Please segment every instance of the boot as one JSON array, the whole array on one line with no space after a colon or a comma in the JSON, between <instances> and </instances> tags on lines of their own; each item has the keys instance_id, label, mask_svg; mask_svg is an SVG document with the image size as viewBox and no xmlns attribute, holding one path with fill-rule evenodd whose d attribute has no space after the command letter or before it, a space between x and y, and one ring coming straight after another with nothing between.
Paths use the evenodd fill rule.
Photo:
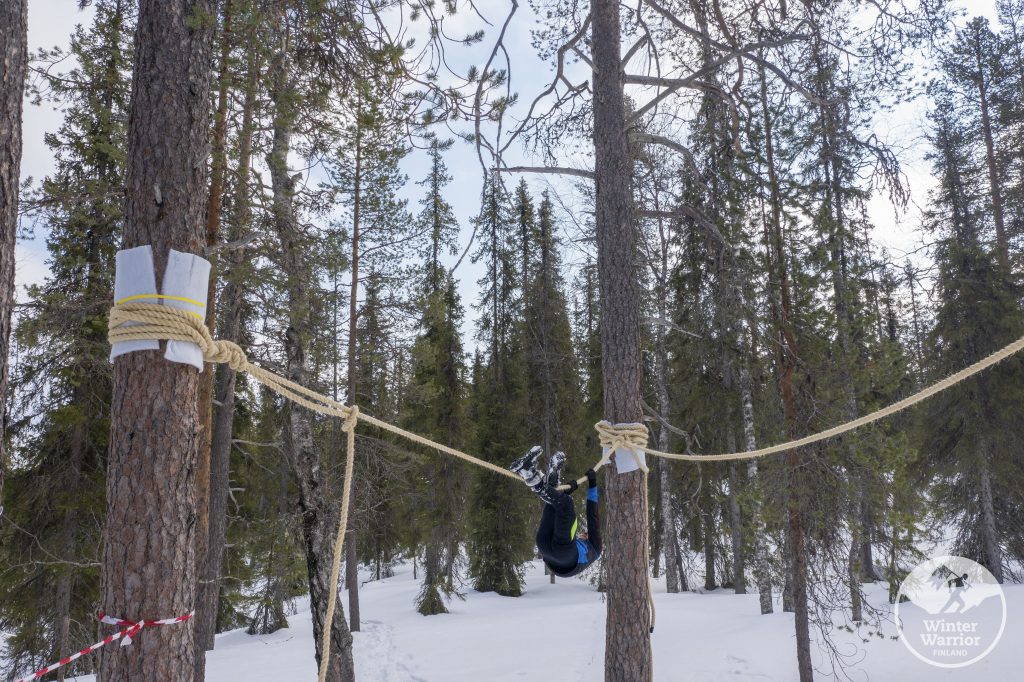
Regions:
<instances>
[{"instance_id":1,"label":"boot","mask_svg":"<svg viewBox=\"0 0 1024 682\"><path fill-rule=\"evenodd\" d=\"M543 453L543 449L539 446L534 446L531 450L521 457L516 460L509 466L509 470L519 475L529 487L534 488L544 483L544 476L536 469L536 462Z\"/></svg>"},{"instance_id":2,"label":"boot","mask_svg":"<svg viewBox=\"0 0 1024 682\"><path fill-rule=\"evenodd\" d=\"M558 451L550 457L547 478L548 485L555 488L561 484L561 473L566 461L566 455L563 451Z\"/></svg>"}]
</instances>

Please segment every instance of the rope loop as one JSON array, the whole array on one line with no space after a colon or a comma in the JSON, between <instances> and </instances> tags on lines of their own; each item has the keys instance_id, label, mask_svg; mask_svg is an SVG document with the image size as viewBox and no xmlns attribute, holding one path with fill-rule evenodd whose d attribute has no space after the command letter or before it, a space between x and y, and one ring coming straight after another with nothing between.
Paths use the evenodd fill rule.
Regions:
<instances>
[{"instance_id":1,"label":"rope loop","mask_svg":"<svg viewBox=\"0 0 1024 682\"><path fill-rule=\"evenodd\" d=\"M613 424L605 420L595 423L595 429L598 433L601 447L613 451L617 449L640 450L645 450L647 446L649 433L647 427L641 423L631 423Z\"/></svg>"},{"instance_id":2,"label":"rope loop","mask_svg":"<svg viewBox=\"0 0 1024 682\"><path fill-rule=\"evenodd\" d=\"M354 431L358 424L360 413L359 406L354 404L347 407L348 412L344 419L342 427L344 431L350 433Z\"/></svg>"}]
</instances>

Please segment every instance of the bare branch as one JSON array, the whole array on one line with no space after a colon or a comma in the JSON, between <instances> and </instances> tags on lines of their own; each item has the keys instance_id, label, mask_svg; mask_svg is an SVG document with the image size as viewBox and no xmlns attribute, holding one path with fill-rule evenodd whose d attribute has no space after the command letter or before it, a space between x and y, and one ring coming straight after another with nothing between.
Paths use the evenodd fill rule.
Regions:
<instances>
[{"instance_id":1,"label":"bare branch","mask_svg":"<svg viewBox=\"0 0 1024 682\"><path fill-rule=\"evenodd\" d=\"M717 242L724 249L730 246L716 225L706 216L700 211L694 207L686 205L680 205L673 211L659 211L643 210L637 211L637 216L643 218L688 218L692 220Z\"/></svg>"},{"instance_id":2,"label":"bare branch","mask_svg":"<svg viewBox=\"0 0 1024 682\"><path fill-rule=\"evenodd\" d=\"M551 174L567 175L585 178L591 180L595 180L595 174L593 171L561 167L540 167L517 166L513 167L503 167L493 169L498 172L517 173L528 173Z\"/></svg>"},{"instance_id":3,"label":"bare branch","mask_svg":"<svg viewBox=\"0 0 1024 682\"><path fill-rule=\"evenodd\" d=\"M700 335L682 328L670 320L662 317L653 316L650 316L643 318L645 322L655 325L661 326L698 339L704 338Z\"/></svg>"},{"instance_id":4,"label":"bare branch","mask_svg":"<svg viewBox=\"0 0 1024 682\"><path fill-rule=\"evenodd\" d=\"M643 132L635 132L634 139L643 143L658 144L669 148L683 155L687 163L687 165L693 172L697 173L697 165L692 151L681 143L664 136Z\"/></svg>"},{"instance_id":5,"label":"bare branch","mask_svg":"<svg viewBox=\"0 0 1024 682\"><path fill-rule=\"evenodd\" d=\"M627 65L635 54L646 45L647 45L650 39L649 36L645 35L636 43L632 46L622 58L622 64L623 68Z\"/></svg>"}]
</instances>

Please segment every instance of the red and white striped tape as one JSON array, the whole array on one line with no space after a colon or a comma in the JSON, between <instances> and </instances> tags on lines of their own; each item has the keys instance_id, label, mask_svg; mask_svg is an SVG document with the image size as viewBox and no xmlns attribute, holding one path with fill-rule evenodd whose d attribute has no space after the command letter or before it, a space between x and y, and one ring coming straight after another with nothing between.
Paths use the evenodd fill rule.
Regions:
<instances>
[{"instance_id":1,"label":"red and white striped tape","mask_svg":"<svg viewBox=\"0 0 1024 682\"><path fill-rule=\"evenodd\" d=\"M174 618L152 620L132 621L112 617L101 612L98 615L100 621L105 624L125 626L119 631L73 654L47 666L26 677L16 680L16 682L28 682L39 679L51 672L66 665L83 656L99 649L117 640L121 640L121 646L126 646L131 644L133 638L144 628L175 624L189 620L194 616L194 612Z\"/></svg>"}]
</instances>

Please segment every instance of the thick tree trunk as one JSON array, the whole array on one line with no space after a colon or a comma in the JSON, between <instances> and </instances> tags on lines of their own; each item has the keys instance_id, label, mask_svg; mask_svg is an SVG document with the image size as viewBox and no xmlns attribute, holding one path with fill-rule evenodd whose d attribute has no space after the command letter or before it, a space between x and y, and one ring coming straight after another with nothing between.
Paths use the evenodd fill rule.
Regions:
<instances>
[{"instance_id":1,"label":"thick tree trunk","mask_svg":"<svg viewBox=\"0 0 1024 682\"><path fill-rule=\"evenodd\" d=\"M4 441L9 354L15 282L15 251L22 144L22 114L25 80L27 69L27 0L7 0L0 4L0 95L0 508L2 508L4 478L7 465Z\"/></svg>"},{"instance_id":2,"label":"thick tree trunk","mask_svg":"<svg viewBox=\"0 0 1024 682\"><path fill-rule=\"evenodd\" d=\"M195 607L196 569L194 558L196 460L200 439L197 403L199 373L191 366L165 361L158 352L130 352L115 361L107 485L107 515L105 532L101 607L105 612L131 620L173 617L188 613ZM211 17L216 9L212 0L142 0L139 5L132 99L128 136L124 248L152 244L157 283L161 281L170 249L201 254L206 240L203 228L213 22L196 17ZM99 680L186 681L194 677L195 631L191 623L147 630L133 646L103 649Z\"/></svg>"},{"instance_id":3,"label":"thick tree trunk","mask_svg":"<svg viewBox=\"0 0 1024 682\"><path fill-rule=\"evenodd\" d=\"M205 651L213 649L216 622L219 583L209 569L210 561L211 454L212 447L214 378L221 373L223 367L211 367L200 376L198 407L201 420L201 436L196 479L196 558L198 582L196 617L195 623L197 650L195 680L205 680ZM223 19L220 43L218 95L211 140L211 172L206 211L206 246L213 247L220 241L221 210L226 171L227 100L229 80L228 65L232 39L231 28L232 0L224 0ZM216 300L218 269L217 260L211 257L213 261L207 295L206 323L212 335L216 336Z\"/></svg>"},{"instance_id":4,"label":"thick tree trunk","mask_svg":"<svg viewBox=\"0 0 1024 682\"><path fill-rule=\"evenodd\" d=\"M605 418L613 422L639 422L642 416L638 272L636 261L638 231L634 220L631 189L631 169L625 125L624 77L621 64L619 0L591 0L594 97L593 101L596 189L596 218L600 290L602 363ZM649 626L648 587L648 559L646 552L645 476L639 470L625 474L606 474L608 507L606 554L608 604L606 630L605 678L608 682L649 681L653 675Z\"/></svg>"},{"instance_id":5,"label":"thick tree trunk","mask_svg":"<svg viewBox=\"0 0 1024 682\"><path fill-rule=\"evenodd\" d=\"M312 417L309 411L287 402L283 444L298 483L303 536L309 586L316 660L320 663L322 656L322 634L325 627L331 628L331 654L327 678L332 682L347 682L354 679L351 638L342 606L338 604L333 623L325 624L328 593L339 588L330 581L336 518L333 506L328 500L320 455L314 443ZM272 148L268 158L273 195L273 216L281 247L281 259L287 283L289 326L286 332L286 373L289 379L305 386L309 377L306 352L311 338L310 315L312 278L294 207L294 181L289 175L287 163L293 126L296 119L294 90L289 82L287 56L283 50L276 55L271 96L274 108Z\"/></svg>"},{"instance_id":6,"label":"thick tree trunk","mask_svg":"<svg viewBox=\"0 0 1024 682\"><path fill-rule=\"evenodd\" d=\"M202 631L207 639L201 643L207 651L214 647L227 525L227 504L229 495L230 461L234 423L236 371L223 364L217 370L214 395L216 402L211 440L209 538L205 567L204 592L196 618L202 620ZM229 236L231 241L241 240L249 229L250 209L250 180L258 72L256 49L253 44L248 51L246 64L247 80L240 128L233 215ZM225 283L223 293L224 303L220 337L237 343L241 338L244 285L244 252L239 249L226 254L227 266L221 276Z\"/></svg>"}]
</instances>

